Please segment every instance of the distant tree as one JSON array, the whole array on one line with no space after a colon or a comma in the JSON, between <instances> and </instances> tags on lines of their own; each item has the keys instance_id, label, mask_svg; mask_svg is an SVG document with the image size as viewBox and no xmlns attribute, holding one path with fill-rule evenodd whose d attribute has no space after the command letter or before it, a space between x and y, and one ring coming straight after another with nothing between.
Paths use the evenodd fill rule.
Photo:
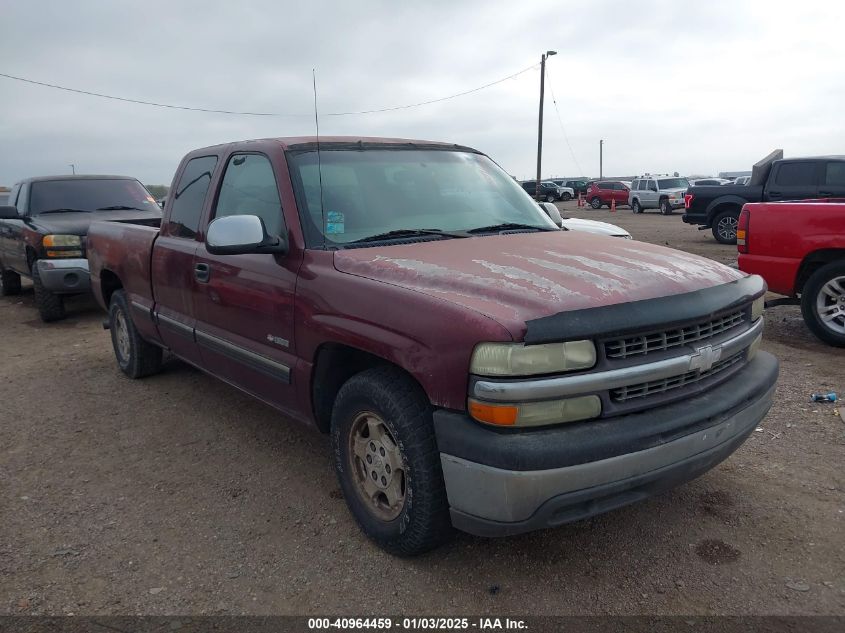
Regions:
<instances>
[{"instance_id":1,"label":"distant tree","mask_svg":"<svg viewBox=\"0 0 845 633\"><path fill-rule=\"evenodd\" d=\"M153 196L157 199L164 197L168 194L169 187L165 185L145 185L145 186Z\"/></svg>"}]
</instances>

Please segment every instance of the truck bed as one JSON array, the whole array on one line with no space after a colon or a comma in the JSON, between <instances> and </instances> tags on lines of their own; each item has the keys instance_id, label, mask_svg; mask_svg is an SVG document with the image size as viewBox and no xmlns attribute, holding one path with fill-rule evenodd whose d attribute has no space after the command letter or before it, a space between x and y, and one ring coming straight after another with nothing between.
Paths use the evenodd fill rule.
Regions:
<instances>
[{"instance_id":1,"label":"truck bed","mask_svg":"<svg viewBox=\"0 0 845 633\"><path fill-rule=\"evenodd\" d=\"M123 281L128 302L151 309L153 304L151 281L151 257L153 245L159 234L160 219L122 222L93 222L89 230L87 250L91 277L92 290L97 300L104 309L108 310L108 301L111 288L109 274L103 279L101 273L105 268Z\"/></svg>"}]
</instances>

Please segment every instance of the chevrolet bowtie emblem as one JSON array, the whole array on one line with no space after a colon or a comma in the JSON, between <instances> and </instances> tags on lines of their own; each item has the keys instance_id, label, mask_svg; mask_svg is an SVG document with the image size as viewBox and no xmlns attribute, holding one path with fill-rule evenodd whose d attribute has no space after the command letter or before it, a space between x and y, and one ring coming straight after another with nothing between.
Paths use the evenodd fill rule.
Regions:
<instances>
[{"instance_id":1,"label":"chevrolet bowtie emblem","mask_svg":"<svg viewBox=\"0 0 845 633\"><path fill-rule=\"evenodd\" d=\"M720 359L722 350L721 346L712 347L714 346L707 345L697 349L696 353L691 356L689 366L690 371L699 370L703 372L710 370L715 363Z\"/></svg>"}]
</instances>

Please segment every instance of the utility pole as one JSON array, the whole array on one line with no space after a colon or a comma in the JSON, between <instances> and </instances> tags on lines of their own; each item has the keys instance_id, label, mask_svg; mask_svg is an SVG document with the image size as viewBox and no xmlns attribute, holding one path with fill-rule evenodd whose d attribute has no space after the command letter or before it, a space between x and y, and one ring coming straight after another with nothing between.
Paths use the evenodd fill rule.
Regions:
<instances>
[{"instance_id":1,"label":"utility pole","mask_svg":"<svg viewBox=\"0 0 845 633\"><path fill-rule=\"evenodd\" d=\"M541 72L540 91L539 110L538 133L537 166L537 171L535 189L535 198L539 200L540 196L541 171L542 155L542 142L543 120L544 92L545 66L546 58L556 54L556 51L549 50L545 54L541 55Z\"/></svg>"},{"instance_id":2,"label":"utility pole","mask_svg":"<svg viewBox=\"0 0 845 633\"><path fill-rule=\"evenodd\" d=\"M600 150L600 179L603 178L603 138L600 142L599 146Z\"/></svg>"},{"instance_id":3,"label":"utility pole","mask_svg":"<svg viewBox=\"0 0 845 633\"><path fill-rule=\"evenodd\" d=\"M72 169L72 174L75 175L75 164L69 164L69 165Z\"/></svg>"}]
</instances>

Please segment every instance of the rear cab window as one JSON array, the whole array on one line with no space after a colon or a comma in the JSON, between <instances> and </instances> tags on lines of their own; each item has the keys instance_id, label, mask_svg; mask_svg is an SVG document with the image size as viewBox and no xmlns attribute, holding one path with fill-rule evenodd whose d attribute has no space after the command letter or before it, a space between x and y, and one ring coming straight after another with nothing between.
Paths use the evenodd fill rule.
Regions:
<instances>
[{"instance_id":1,"label":"rear cab window","mask_svg":"<svg viewBox=\"0 0 845 633\"><path fill-rule=\"evenodd\" d=\"M184 168L182 175L173 193L167 225L167 234L174 237L195 238L199 229L199 225L206 197L218 159L214 156L204 156L191 159Z\"/></svg>"},{"instance_id":2,"label":"rear cab window","mask_svg":"<svg viewBox=\"0 0 845 633\"><path fill-rule=\"evenodd\" d=\"M817 163L804 161L805 162L795 162L781 163L775 176L775 184L786 186L812 185L816 183Z\"/></svg>"}]
</instances>

